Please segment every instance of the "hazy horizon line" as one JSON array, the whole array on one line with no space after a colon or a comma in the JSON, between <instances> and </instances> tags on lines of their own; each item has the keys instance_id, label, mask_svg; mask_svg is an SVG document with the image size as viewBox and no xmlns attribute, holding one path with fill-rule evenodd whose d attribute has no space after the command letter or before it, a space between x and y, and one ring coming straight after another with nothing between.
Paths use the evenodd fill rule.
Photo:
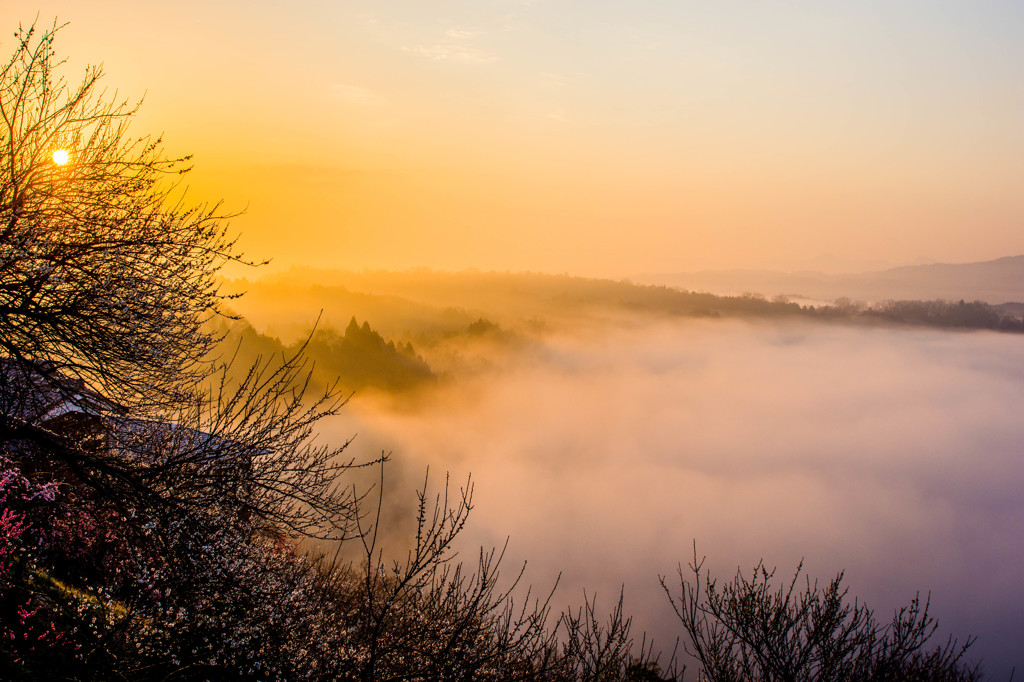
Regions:
<instances>
[{"instance_id":1,"label":"hazy horizon line","mask_svg":"<svg viewBox=\"0 0 1024 682\"><path fill-rule=\"evenodd\" d=\"M461 275L465 274L532 275L627 282L632 283L632 278L692 274L725 273L764 273L794 275L805 274L832 276L876 274L901 269L935 266L960 266L981 265L1022 258L1024 254L1013 254L989 259L965 261L930 261L897 264L873 269L830 271L822 269L801 268L787 269L782 267L758 266L668 270L637 272L621 276L588 274L563 270L559 271L524 268L491 268L471 266L451 269L426 265L398 267L330 267L312 264L290 263L275 267L272 262L254 266L256 277L240 276L224 276L224 280L235 281L243 279L257 281L264 276L274 276L296 272L348 273L361 275L374 274L432 274Z\"/></svg>"}]
</instances>

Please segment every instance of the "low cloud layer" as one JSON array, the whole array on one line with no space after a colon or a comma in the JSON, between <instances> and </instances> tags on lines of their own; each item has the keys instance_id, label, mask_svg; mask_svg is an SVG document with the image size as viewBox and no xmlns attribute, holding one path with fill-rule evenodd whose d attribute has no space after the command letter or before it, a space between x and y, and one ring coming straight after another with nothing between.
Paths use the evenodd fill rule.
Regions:
<instances>
[{"instance_id":1,"label":"low cloud layer","mask_svg":"<svg viewBox=\"0 0 1024 682\"><path fill-rule=\"evenodd\" d=\"M476 506L464 539L468 544L501 545L510 536L510 564L528 559L527 579L544 588L562 571L559 603L580 602L584 587L610 609L621 584L636 624L670 649L679 631L657 579L692 558L694 540L713 574L727 580L739 566L746 572L762 557L785 577L803 557L808 575L826 580L842 569L852 593L867 601L882 620L919 592L930 594L944 633L980 636L972 652L997 679L1009 674L1010 664L1024 665L1016 650L1024 639L1021 524L1024 520L1024 418L1024 340L1016 335L816 326L687 321L676 324L624 325L578 337L549 338L534 352L499 363L489 372L434 394L417 410L384 410L357 398L329 429L338 433L359 433L353 452L393 451L398 475L414 479L428 466L460 478L471 472L476 483Z\"/></svg>"}]
</instances>

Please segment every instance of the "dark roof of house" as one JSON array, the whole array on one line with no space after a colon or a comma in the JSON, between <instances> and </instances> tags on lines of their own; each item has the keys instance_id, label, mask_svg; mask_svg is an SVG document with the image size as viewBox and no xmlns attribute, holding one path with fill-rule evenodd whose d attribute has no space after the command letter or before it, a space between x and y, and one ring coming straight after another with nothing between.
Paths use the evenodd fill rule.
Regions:
<instances>
[{"instance_id":1,"label":"dark roof of house","mask_svg":"<svg viewBox=\"0 0 1024 682\"><path fill-rule=\"evenodd\" d=\"M47 363L35 363L8 357L0 357L0 413L26 420L44 423L67 414L77 413L96 416L111 414L127 414L127 409L87 386L82 379L69 377Z\"/></svg>"},{"instance_id":2,"label":"dark roof of house","mask_svg":"<svg viewBox=\"0 0 1024 682\"><path fill-rule=\"evenodd\" d=\"M74 429L78 436L102 436L103 445L111 454L144 460L179 459L196 463L208 463L220 460L230 461L245 451L235 440L171 421L141 418L130 414L128 409L85 385L84 381L67 377L62 373L6 357L0 357L0 414L63 432ZM76 431L84 425L84 431Z\"/></svg>"}]
</instances>

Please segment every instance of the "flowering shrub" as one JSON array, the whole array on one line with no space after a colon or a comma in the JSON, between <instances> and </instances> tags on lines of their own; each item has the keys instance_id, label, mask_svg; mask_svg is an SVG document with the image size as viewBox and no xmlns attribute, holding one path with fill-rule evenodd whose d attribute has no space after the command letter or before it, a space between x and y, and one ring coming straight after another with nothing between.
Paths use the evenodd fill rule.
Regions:
<instances>
[{"instance_id":1,"label":"flowering shrub","mask_svg":"<svg viewBox=\"0 0 1024 682\"><path fill-rule=\"evenodd\" d=\"M56 495L56 487L53 483L35 484L25 477L17 466L5 457L0 457L0 660L4 660L15 669L24 667L26 660L43 655L53 655L56 651L74 648L67 635L54 620L54 611L29 588L32 571L32 565L40 544L38 535L28 533L32 526L25 517L40 507L51 507Z\"/></svg>"}]
</instances>

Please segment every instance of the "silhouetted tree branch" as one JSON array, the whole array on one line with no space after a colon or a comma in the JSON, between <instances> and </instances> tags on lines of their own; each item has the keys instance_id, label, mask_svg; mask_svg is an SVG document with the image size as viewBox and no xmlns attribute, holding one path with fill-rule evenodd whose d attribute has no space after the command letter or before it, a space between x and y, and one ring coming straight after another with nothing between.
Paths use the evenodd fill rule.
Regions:
<instances>
[{"instance_id":1,"label":"silhouetted tree branch","mask_svg":"<svg viewBox=\"0 0 1024 682\"><path fill-rule=\"evenodd\" d=\"M679 568L680 592L675 596L664 578L660 580L687 637L683 648L700 662L702 678L711 682L770 681L816 681L979 680L979 668L966 665L962 660L973 639L960 645L953 639L932 649L927 648L938 624L928 611L928 602L915 597L909 605L898 610L889 625L878 624L872 611L857 601L849 603L841 572L823 588L806 578L802 589L799 585L802 563L791 580L775 587L774 572L759 562L749 578L739 572L731 582L722 584L703 571L704 558L698 561L695 549L693 562L688 566L693 581Z\"/></svg>"},{"instance_id":2,"label":"silhouetted tree branch","mask_svg":"<svg viewBox=\"0 0 1024 682\"><path fill-rule=\"evenodd\" d=\"M41 376L73 376L139 412L174 404L182 390L203 376L207 354L215 340L203 325L222 307L214 275L226 260L241 260L217 206L186 206L176 194L175 176L188 170L185 159L167 159L157 139L131 137L128 126L138 107L107 98L100 86L102 69L89 66L79 85L69 85L60 74L52 45L59 28L41 31L35 26L15 32L17 47L0 72L0 353L16 359L28 370ZM56 150L68 151L68 164L59 166L51 157Z\"/></svg>"}]
</instances>

